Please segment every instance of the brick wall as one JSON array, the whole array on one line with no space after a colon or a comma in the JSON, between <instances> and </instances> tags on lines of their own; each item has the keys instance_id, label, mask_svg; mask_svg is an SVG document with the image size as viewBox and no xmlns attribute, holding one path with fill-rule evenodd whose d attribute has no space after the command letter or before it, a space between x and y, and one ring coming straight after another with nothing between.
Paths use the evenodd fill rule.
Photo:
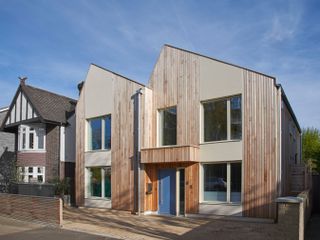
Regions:
<instances>
[{"instance_id":1,"label":"brick wall","mask_svg":"<svg viewBox=\"0 0 320 240\"><path fill-rule=\"evenodd\" d=\"M34 196L28 196L24 195L12 194L0 193L0 215L9 217L25 221L29 221L38 222L50 225L62 225L63 214L62 205L62 200L58 198L54 198Z\"/></svg>"},{"instance_id":2,"label":"brick wall","mask_svg":"<svg viewBox=\"0 0 320 240\"><path fill-rule=\"evenodd\" d=\"M285 239L296 240L303 240L304 238L305 228L308 221L310 217L311 211L312 206L310 200L310 191L302 191L297 197L283 197L277 199L277 227L279 231L285 234Z\"/></svg>"},{"instance_id":3,"label":"brick wall","mask_svg":"<svg viewBox=\"0 0 320 240\"><path fill-rule=\"evenodd\" d=\"M60 161L60 127L55 125L49 125L48 123L47 127L46 144L46 181L49 181L55 178L58 178L60 174L59 175Z\"/></svg>"},{"instance_id":4,"label":"brick wall","mask_svg":"<svg viewBox=\"0 0 320 240\"><path fill-rule=\"evenodd\" d=\"M46 154L44 151L43 153L37 152L18 152L17 155L17 166L45 166L46 164Z\"/></svg>"}]
</instances>

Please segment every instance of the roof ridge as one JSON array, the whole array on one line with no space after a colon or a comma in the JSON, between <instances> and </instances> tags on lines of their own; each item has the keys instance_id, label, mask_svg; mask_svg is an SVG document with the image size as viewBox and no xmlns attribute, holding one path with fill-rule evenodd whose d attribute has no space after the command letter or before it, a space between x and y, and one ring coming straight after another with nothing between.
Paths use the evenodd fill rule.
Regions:
<instances>
[{"instance_id":1,"label":"roof ridge","mask_svg":"<svg viewBox=\"0 0 320 240\"><path fill-rule=\"evenodd\" d=\"M24 87L27 87L32 88L36 90L42 91L56 96L65 98L72 101L76 102L78 101L74 99L63 95L52 92L41 88L35 87L31 85L26 85L28 84L24 85Z\"/></svg>"},{"instance_id":2,"label":"roof ridge","mask_svg":"<svg viewBox=\"0 0 320 240\"><path fill-rule=\"evenodd\" d=\"M176 49L182 51L197 55L202 57L210 59L222 63L245 70L260 74L273 79L277 79L274 77L261 72L259 72L255 70L249 68L243 67L242 66L218 59L205 55L192 51L185 49L181 48L168 44L164 44L164 46L165 46Z\"/></svg>"},{"instance_id":3,"label":"roof ridge","mask_svg":"<svg viewBox=\"0 0 320 240\"><path fill-rule=\"evenodd\" d=\"M106 71L121 77L126 79L130 81L140 85L144 87L146 87L146 85L135 80L131 79L116 72L110 70L104 67L98 65L94 63L91 63L91 65L92 65Z\"/></svg>"}]
</instances>

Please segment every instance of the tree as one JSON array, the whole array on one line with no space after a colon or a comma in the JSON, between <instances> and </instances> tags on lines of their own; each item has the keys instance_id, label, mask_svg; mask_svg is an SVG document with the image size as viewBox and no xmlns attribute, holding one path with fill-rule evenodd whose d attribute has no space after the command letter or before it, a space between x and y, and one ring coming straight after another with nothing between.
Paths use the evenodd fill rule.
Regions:
<instances>
[{"instance_id":1,"label":"tree","mask_svg":"<svg viewBox=\"0 0 320 240\"><path fill-rule=\"evenodd\" d=\"M304 162L314 170L318 172L320 172L320 132L318 129L314 128L307 128L302 130L302 158Z\"/></svg>"}]
</instances>

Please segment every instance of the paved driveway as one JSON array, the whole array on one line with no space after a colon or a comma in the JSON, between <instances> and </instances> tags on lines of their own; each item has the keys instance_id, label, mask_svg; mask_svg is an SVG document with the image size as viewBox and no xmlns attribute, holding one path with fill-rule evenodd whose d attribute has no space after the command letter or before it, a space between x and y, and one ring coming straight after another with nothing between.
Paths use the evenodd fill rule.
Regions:
<instances>
[{"instance_id":1,"label":"paved driveway","mask_svg":"<svg viewBox=\"0 0 320 240\"><path fill-rule=\"evenodd\" d=\"M205 239L241 239L245 240L252 239L259 240L284 239L283 232L278 229L275 224L266 221L248 220L244 221L244 219L240 220L236 218L205 219L203 218L191 218L156 216L139 216L133 215L128 212L102 209L82 208L77 209L73 208L68 208L64 210L64 229L103 234L114 238L123 239L194 239L198 240Z\"/></svg>"},{"instance_id":2,"label":"paved driveway","mask_svg":"<svg viewBox=\"0 0 320 240\"><path fill-rule=\"evenodd\" d=\"M42 225L35 224L11 219L0 216L0 240L58 240L56 239L63 240L69 240L73 239L82 240L109 240L114 239L109 237L89 234L85 233L81 233L73 231L50 227L46 227Z\"/></svg>"}]
</instances>

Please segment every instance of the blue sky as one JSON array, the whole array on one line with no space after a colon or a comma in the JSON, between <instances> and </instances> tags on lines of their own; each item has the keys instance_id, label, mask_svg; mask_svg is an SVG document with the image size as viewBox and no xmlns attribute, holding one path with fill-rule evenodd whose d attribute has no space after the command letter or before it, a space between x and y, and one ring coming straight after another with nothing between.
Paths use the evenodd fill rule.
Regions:
<instances>
[{"instance_id":1,"label":"blue sky","mask_svg":"<svg viewBox=\"0 0 320 240\"><path fill-rule=\"evenodd\" d=\"M123 1L93 0L89 1L35 0L0 0L0 106L9 105L18 85L18 76L28 76L28 84L43 88L72 97L77 98L77 83L84 80L90 63L95 63L143 83L147 83L153 67L163 44L170 44L275 76L283 86L302 127L312 126L320 128L320 81L319 77L320 61L320 2L316 0L266 1L229 1L225 0L215 1L190 1L186 0L168 1L163 0Z\"/></svg>"}]
</instances>

